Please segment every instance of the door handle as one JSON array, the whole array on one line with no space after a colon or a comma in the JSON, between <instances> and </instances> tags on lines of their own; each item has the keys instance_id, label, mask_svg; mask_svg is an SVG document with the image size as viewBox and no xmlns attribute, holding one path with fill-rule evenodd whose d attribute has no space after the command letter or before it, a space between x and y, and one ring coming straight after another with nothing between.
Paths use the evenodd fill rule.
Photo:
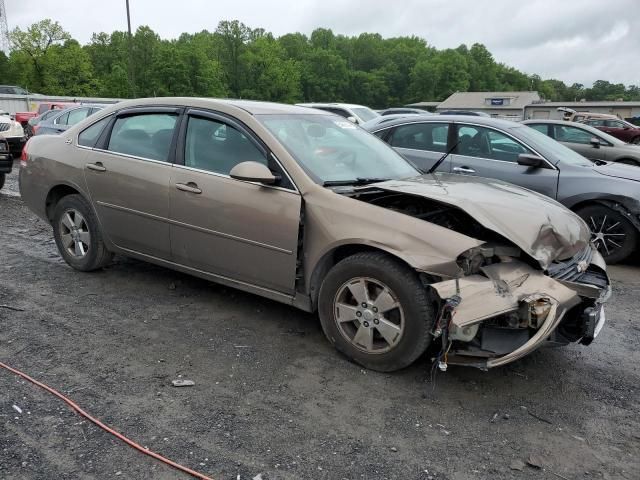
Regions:
<instances>
[{"instance_id":1,"label":"door handle","mask_svg":"<svg viewBox=\"0 0 640 480\"><path fill-rule=\"evenodd\" d=\"M175 185L177 189L183 191L192 193L197 194L201 194L202 190L193 182L188 182L187 184L181 183L176 183Z\"/></svg>"},{"instance_id":2,"label":"door handle","mask_svg":"<svg viewBox=\"0 0 640 480\"><path fill-rule=\"evenodd\" d=\"M453 170L455 172L464 173L468 173L473 174L477 172L475 170L465 166L462 167L454 167Z\"/></svg>"},{"instance_id":3,"label":"door handle","mask_svg":"<svg viewBox=\"0 0 640 480\"><path fill-rule=\"evenodd\" d=\"M103 165L101 162L97 162L93 163L90 163L86 165L87 169L94 170L94 171L103 172L107 170Z\"/></svg>"}]
</instances>

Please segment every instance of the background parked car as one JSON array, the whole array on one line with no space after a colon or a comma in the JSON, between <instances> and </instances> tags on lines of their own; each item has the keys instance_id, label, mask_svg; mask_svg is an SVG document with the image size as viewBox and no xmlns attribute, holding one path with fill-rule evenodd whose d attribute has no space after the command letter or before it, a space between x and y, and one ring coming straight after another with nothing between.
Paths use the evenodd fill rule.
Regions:
<instances>
[{"instance_id":1,"label":"background parked car","mask_svg":"<svg viewBox=\"0 0 640 480\"><path fill-rule=\"evenodd\" d=\"M98 111L103 109L104 105L83 105L56 111L45 119L39 122L34 130L34 135L60 134L72 126Z\"/></svg>"},{"instance_id":2,"label":"background parked car","mask_svg":"<svg viewBox=\"0 0 640 480\"><path fill-rule=\"evenodd\" d=\"M522 123L554 139L589 159L622 163L636 166L640 166L640 147L628 144L598 129L582 123L568 122L561 120L527 120Z\"/></svg>"},{"instance_id":3,"label":"background parked car","mask_svg":"<svg viewBox=\"0 0 640 480\"><path fill-rule=\"evenodd\" d=\"M367 122L362 123L360 127L370 130L377 126L384 124L396 119L400 118L404 118L408 116L414 115L416 114L405 114L399 113L397 114L390 114L382 116L377 117ZM430 115L429 112L426 112L426 115Z\"/></svg>"},{"instance_id":4,"label":"background parked car","mask_svg":"<svg viewBox=\"0 0 640 480\"><path fill-rule=\"evenodd\" d=\"M484 112L473 111L465 110L446 110L438 112L439 115L458 115L475 116L490 117L490 115Z\"/></svg>"},{"instance_id":5,"label":"background parked car","mask_svg":"<svg viewBox=\"0 0 640 480\"><path fill-rule=\"evenodd\" d=\"M441 171L499 179L537 191L557 200L580 215L589 225L592 231L592 238L607 261L613 263L624 260L637 248L640 235L640 168L625 165L589 160L537 131L519 123L483 117L429 117L407 116L372 129L374 133L392 146L421 170L428 172L447 151L453 151L437 169Z\"/></svg>"},{"instance_id":6,"label":"background parked car","mask_svg":"<svg viewBox=\"0 0 640 480\"><path fill-rule=\"evenodd\" d=\"M319 109L333 113L343 117L357 124L362 124L381 115L368 107L362 105L338 103L302 103L296 105Z\"/></svg>"},{"instance_id":7,"label":"background parked car","mask_svg":"<svg viewBox=\"0 0 640 480\"><path fill-rule=\"evenodd\" d=\"M12 153L19 155L25 142L25 137L23 128L20 123L11 118L9 114L5 112L0 112L0 139L6 140Z\"/></svg>"},{"instance_id":8,"label":"background parked car","mask_svg":"<svg viewBox=\"0 0 640 480\"><path fill-rule=\"evenodd\" d=\"M393 108L389 108L380 112L380 115L384 116L388 115L399 114L428 114L432 113L421 109L405 107L395 107Z\"/></svg>"},{"instance_id":9,"label":"background parked car","mask_svg":"<svg viewBox=\"0 0 640 480\"><path fill-rule=\"evenodd\" d=\"M15 117L16 121L20 122L28 136L33 135L28 130L28 125L31 120L36 119L41 115L49 110L56 109L61 109L73 106L78 104L66 102L43 102L38 105L38 109L34 111L24 112L16 112Z\"/></svg>"},{"instance_id":10,"label":"background parked car","mask_svg":"<svg viewBox=\"0 0 640 480\"><path fill-rule=\"evenodd\" d=\"M640 127L626 121L617 118L611 119L593 118L583 121L584 124L591 126L605 132L614 137L625 142L640 145Z\"/></svg>"},{"instance_id":11,"label":"background parked car","mask_svg":"<svg viewBox=\"0 0 640 480\"><path fill-rule=\"evenodd\" d=\"M13 164L13 159L11 154L9 148L8 142L4 139L0 139L0 189L4 186L5 178L7 174L11 173Z\"/></svg>"}]
</instances>

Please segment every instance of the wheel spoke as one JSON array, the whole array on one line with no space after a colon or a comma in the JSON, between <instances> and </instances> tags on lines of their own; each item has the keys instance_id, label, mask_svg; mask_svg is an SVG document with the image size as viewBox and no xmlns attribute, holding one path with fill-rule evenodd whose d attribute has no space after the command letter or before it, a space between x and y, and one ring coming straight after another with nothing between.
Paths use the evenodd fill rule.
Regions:
<instances>
[{"instance_id":1,"label":"wheel spoke","mask_svg":"<svg viewBox=\"0 0 640 480\"><path fill-rule=\"evenodd\" d=\"M597 229L597 226L593 217L590 217L591 222L593 226L593 232L595 233Z\"/></svg>"},{"instance_id":2,"label":"wheel spoke","mask_svg":"<svg viewBox=\"0 0 640 480\"><path fill-rule=\"evenodd\" d=\"M623 246L617 243L613 240L612 239L608 239L609 243L610 243L619 248L623 248L621 247Z\"/></svg>"},{"instance_id":3,"label":"wheel spoke","mask_svg":"<svg viewBox=\"0 0 640 480\"><path fill-rule=\"evenodd\" d=\"M351 293L358 303L360 304L369 302L369 298L366 283L364 279L361 278L349 284L348 287Z\"/></svg>"},{"instance_id":4,"label":"wheel spoke","mask_svg":"<svg viewBox=\"0 0 640 480\"><path fill-rule=\"evenodd\" d=\"M373 303L380 313L383 313L398 307L399 303L394 299L389 290L385 288L382 290Z\"/></svg>"},{"instance_id":5,"label":"wheel spoke","mask_svg":"<svg viewBox=\"0 0 640 480\"><path fill-rule=\"evenodd\" d=\"M607 236L626 236L626 234L622 233L605 233L602 235Z\"/></svg>"},{"instance_id":6,"label":"wheel spoke","mask_svg":"<svg viewBox=\"0 0 640 480\"><path fill-rule=\"evenodd\" d=\"M67 212L63 215L62 220L62 222L65 227L70 231L73 227L74 226L74 222L69 212Z\"/></svg>"},{"instance_id":7,"label":"wheel spoke","mask_svg":"<svg viewBox=\"0 0 640 480\"><path fill-rule=\"evenodd\" d=\"M605 215L603 220L602 225L600 228L599 232L603 232L604 228L606 223L607 215Z\"/></svg>"},{"instance_id":8,"label":"wheel spoke","mask_svg":"<svg viewBox=\"0 0 640 480\"><path fill-rule=\"evenodd\" d=\"M79 232L79 238L81 242L88 246L90 243L90 236L89 232Z\"/></svg>"},{"instance_id":9,"label":"wheel spoke","mask_svg":"<svg viewBox=\"0 0 640 480\"><path fill-rule=\"evenodd\" d=\"M379 324L374 326L389 345L393 345L401 332L400 327L385 319L381 318L379 320Z\"/></svg>"},{"instance_id":10,"label":"wheel spoke","mask_svg":"<svg viewBox=\"0 0 640 480\"><path fill-rule=\"evenodd\" d=\"M610 226L606 230L606 231L610 231L613 228L619 225L620 223L621 222L616 222L616 223Z\"/></svg>"},{"instance_id":11,"label":"wheel spoke","mask_svg":"<svg viewBox=\"0 0 640 480\"><path fill-rule=\"evenodd\" d=\"M74 225L79 228L81 227L84 222L84 219L82 215L78 212L74 211Z\"/></svg>"},{"instance_id":12,"label":"wheel spoke","mask_svg":"<svg viewBox=\"0 0 640 480\"><path fill-rule=\"evenodd\" d=\"M606 244L606 241L603 240L601 243L605 250L607 255L611 254L610 253L610 252Z\"/></svg>"},{"instance_id":13,"label":"wheel spoke","mask_svg":"<svg viewBox=\"0 0 640 480\"><path fill-rule=\"evenodd\" d=\"M74 251L76 256L82 256L84 255L83 248L81 242L77 241L75 241L74 246Z\"/></svg>"},{"instance_id":14,"label":"wheel spoke","mask_svg":"<svg viewBox=\"0 0 640 480\"><path fill-rule=\"evenodd\" d=\"M361 324L353 338L353 342L358 344L365 348L369 351L373 350L373 329L362 326Z\"/></svg>"},{"instance_id":15,"label":"wheel spoke","mask_svg":"<svg viewBox=\"0 0 640 480\"><path fill-rule=\"evenodd\" d=\"M66 248L70 248L72 247L74 242L73 238L71 234L62 234L61 237L62 242L65 247Z\"/></svg>"},{"instance_id":16,"label":"wheel spoke","mask_svg":"<svg viewBox=\"0 0 640 480\"><path fill-rule=\"evenodd\" d=\"M349 322L357 320L356 311L357 311L357 307L343 303L336 303L336 311L337 321L340 323Z\"/></svg>"}]
</instances>

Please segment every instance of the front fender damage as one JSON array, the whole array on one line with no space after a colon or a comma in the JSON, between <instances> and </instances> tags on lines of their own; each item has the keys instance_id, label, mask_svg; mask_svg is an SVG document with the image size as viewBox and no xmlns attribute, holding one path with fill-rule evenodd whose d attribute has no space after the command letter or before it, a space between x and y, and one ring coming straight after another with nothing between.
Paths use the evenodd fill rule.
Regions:
<instances>
[{"instance_id":1,"label":"front fender damage","mask_svg":"<svg viewBox=\"0 0 640 480\"><path fill-rule=\"evenodd\" d=\"M568 341L577 341L587 326L582 325L582 303L588 311L600 313L600 304L605 298L599 290L581 290L573 288L571 284L557 280L521 261L513 259L506 262L492 264L481 268L479 273L456 279L431 284L444 306L433 336L442 337L444 356L439 355L437 359L442 369L446 369L446 364L466 365L486 369L504 365L521 358L547 343L570 312L582 330ZM455 306L448 316L446 305L451 305L451 299L455 299ZM586 299L581 296L585 291L596 298ZM566 340L562 335L558 335L562 340ZM592 322L600 320L596 317Z\"/></svg>"}]
</instances>

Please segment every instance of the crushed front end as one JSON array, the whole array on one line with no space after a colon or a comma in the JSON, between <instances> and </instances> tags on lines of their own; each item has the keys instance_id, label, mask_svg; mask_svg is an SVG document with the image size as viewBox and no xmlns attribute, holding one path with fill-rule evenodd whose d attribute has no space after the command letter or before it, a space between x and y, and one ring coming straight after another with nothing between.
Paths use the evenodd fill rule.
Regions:
<instances>
[{"instance_id":1,"label":"crushed front end","mask_svg":"<svg viewBox=\"0 0 640 480\"><path fill-rule=\"evenodd\" d=\"M605 321L603 305L610 295L611 288L604 261L595 248L590 244L568 260L552 262L545 270L517 254L517 248L486 245L464 253L458 260L462 274L459 278L429 284L437 294L440 307L433 333L435 342L440 342L440 352L436 359L441 369L446 369L447 364L474 366L483 369L497 367L514 361L545 345L565 345L576 341L588 345L598 335Z\"/></svg>"}]
</instances>

